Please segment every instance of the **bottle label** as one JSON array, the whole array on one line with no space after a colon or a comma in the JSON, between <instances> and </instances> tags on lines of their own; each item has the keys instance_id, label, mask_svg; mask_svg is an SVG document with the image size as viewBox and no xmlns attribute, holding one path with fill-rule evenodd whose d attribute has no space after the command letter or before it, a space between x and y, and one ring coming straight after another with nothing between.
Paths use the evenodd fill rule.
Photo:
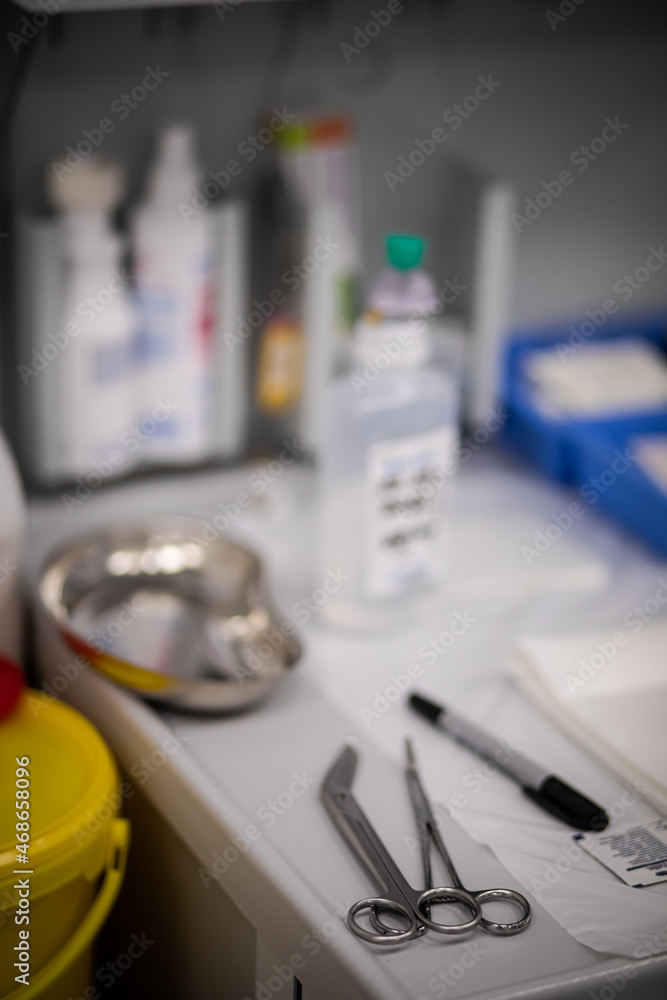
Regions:
<instances>
[{"instance_id":1,"label":"bottle label","mask_svg":"<svg viewBox=\"0 0 667 1000\"><path fill-rule=\"evenodd\" d=\"M91 355L92 380L94 384L106 384L125 378L131 367L131 351L127 344L111 344L94 348Z\"/></svg>"},{"instance_id":2,"label":"bottle label","mask_svg":"<svg viewBox=\"0 0 667 1000\"><path fill-rule=\"evenodd\" d=\"M366 564L365 591L371 597L395 597L417 585L436 585L442 581L444 568L443 550L445 502L448 484L454 469L453 461L456 433L454 426L439 428L431 432L375 443L368 448L366 463Z\"/></svg>"},{"instance_id":3,"label":"bottle label","mask_svg":"<svg viewBox=\"0 0 667 1000\"><path fill-rule=\"evenodd\" d=\"M140 322L134 338L134 355L136 363L139 367L165 361L174 357L178 348L178 298L174 291L165 291L142 289L137 293L137 309Z\"/></svg>"}]
</instances>

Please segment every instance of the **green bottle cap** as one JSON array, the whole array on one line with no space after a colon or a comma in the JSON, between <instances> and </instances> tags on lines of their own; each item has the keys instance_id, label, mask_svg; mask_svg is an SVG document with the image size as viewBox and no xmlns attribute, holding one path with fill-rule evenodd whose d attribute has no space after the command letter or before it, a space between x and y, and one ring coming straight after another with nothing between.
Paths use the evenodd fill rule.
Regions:
<instances>
[{"instance_id":1,"label":"green bottle cap","mask_svg":"<svg viewBox=\"0 0 667 1000\"><path fill-rule=\"evenodd\" d=\"M385 239L386 250L389 261L393 267L403 270L411 269L418 265L422 257L425 245L422 239L415 236L399 234L390 234Z\"/></svg>"},{"instance_id":2,"label":"green bottle cap","mask_svg":"<svg viewBox=\"0 0 667 1000\"><path fill-rule=\"evenodd\" d=\"M284 127L282 131L276 134L277 145L283 149L288 149L291 151L302 149L309 145L309 128L306 119L297 119Z\"/></svg>"}]
</instances>

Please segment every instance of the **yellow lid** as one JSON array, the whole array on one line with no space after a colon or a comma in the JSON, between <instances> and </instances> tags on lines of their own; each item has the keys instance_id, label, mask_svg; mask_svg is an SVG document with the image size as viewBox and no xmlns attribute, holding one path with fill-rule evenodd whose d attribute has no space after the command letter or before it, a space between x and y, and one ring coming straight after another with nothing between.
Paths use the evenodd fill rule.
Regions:
<instances>
[{"instance_id":1,"label":"yellow lid","mask_svg":"<svg viewBox=\"0 0 667 1000\"><path fill-rule=\"evenodd\" d=\"M105 742L89 721L71 707L41 692L25 689L15 711L0 724L0 910L11 907L12 886L17 879L16 871L31 872L31 891L33 896L50 891L78 876L93 880L99 875L104 865L111 822L121 803L118 772ZM30 827L27 845L27 864L21 862L16 825L21 822L15 807L29 801ZM29 797L16 798L17 782L22 792L29 791ZM26 778L20 769L25 758L29 760Z\"/></svg>"}]
</instances>

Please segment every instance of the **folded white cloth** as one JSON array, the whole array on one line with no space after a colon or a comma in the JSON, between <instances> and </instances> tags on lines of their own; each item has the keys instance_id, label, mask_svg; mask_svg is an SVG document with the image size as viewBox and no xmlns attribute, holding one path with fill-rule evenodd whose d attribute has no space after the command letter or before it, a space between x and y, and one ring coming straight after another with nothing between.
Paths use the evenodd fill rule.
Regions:
<instances>
[{"instance_id":1,"label":"folded white cloth","mask_svg":"<svg viewBox=\"0 0 667 1000\"><path fill-rule=\"evenodd\" d=\"M575 633L524 638L518 643L512 666L514 675L519 684L538 705L625 781L630 782L655 809L667 816L667 621L644 621L639 613L629 612L618 628L602 632ZM665 583L664 596L667 604L667 587ZM648 613L642 608L644 619Z\"/></svg>"}]
</instances>

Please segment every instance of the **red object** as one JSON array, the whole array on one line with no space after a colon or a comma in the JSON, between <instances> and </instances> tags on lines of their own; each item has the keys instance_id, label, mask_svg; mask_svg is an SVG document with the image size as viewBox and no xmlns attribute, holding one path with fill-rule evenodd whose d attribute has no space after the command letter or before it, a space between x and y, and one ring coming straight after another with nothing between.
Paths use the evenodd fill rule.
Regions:
<instances>
[{"instance_id":1,"label":"red object","mask_svg":"<svg viewBox=\"0 0 667 1000\"><path fill-rule=\"evenodd\" d=\"M24 684L23 672L16 664L0 654L0 721L12 712L18 701Z\"/></svg>"},{"instance_id":2,"label":"red object","mask_svg":"<svg viewBox=\"0 0 667 1000\"><path fill-rule=\"evenodd\" d=\"M309 138L319 144L349 143L353 136L353 128L350 120L340 115L332 115L310 120L308 124Z\"/></svg>"}]
</instances>

